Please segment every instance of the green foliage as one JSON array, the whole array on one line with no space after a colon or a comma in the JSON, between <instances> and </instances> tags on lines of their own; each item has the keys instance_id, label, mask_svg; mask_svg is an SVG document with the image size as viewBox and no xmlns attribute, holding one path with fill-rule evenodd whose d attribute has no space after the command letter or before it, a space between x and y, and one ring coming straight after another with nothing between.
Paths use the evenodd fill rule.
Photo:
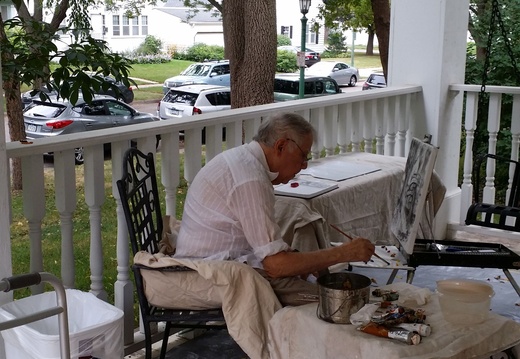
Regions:
<instances>
[{"instance_id":1,"label":"green foliage","mask_svg":"<svg viewBox=\"0 0 520 359\"><path fill-rule=\"evenodd\" d=\"M143 43L139 45L140 46L136 49L136 53L140 55L156 55L160 53L162 48L162 41L158 38L154 36L150 35L147 35Z\"/></svg>"},{"instance_id":2,"label":"green foliage","mask_svg":"<svg viewBox=\"0 0 520 359\"><path fill-rule=\"evenodd\" d=\"M295 53L288 51L282 50L278 50L277 53L277 65L276 72L282 72L287 73L294 72L298 69L297 62L297 58Z\"/></svg>"},{"instance_id":3,"label":"green foliage","mask_svg":"<svg viewBox=\"0 0 520 359\"><path fill-rule=\"evenodd\" d=\"M279 34L277 36L277 46L284 46L291 45L292 43L290 38L285 35Z\"/></svg>"},{"instance_id":4,"label":"green foliage","mask_svg":"<svg viewBox=\"0 0 520 359\"><path fill-rule=\"evenodd\" d=\"M520 68L517 62L520 57L520 3L515 0L500 0L500 11L504 27L503 32L500 27L499 22L495 20L492 37L489 39L489 27L491 16L491 1L488 1L484 7L482 1L471 1L470 8L470 32L474 42L468 43L466 55L465 83L482 85L484 80L486 85L511 86L520 86ZM500 128L497 139L497 154L507 158L511 152L511 134L512 100L511 96L503 96L502 103ZM488 151L488 136L487 127L489 94L481 94L479 98L479 106L473 151L474 158ZM501 177L507 175L497 171L495 176L498 182L503 181ZM486 53L489 61L489 66L486 72L484 70ZM511 52L507 48L504 32L509 40ZM489 41L490 48L486 49Z\"/></svg>"},{"instance_id":5,"label":"green foliage","mask_svg":"<svg viewBox=\"0 0 520 359\"><path fill-rule=\"evenodd\" d=\"M207 45L202 43L198 43L187 49L182 58L174 57L177 59L187 60L197 62L201 62L205 60L224 60L224 49L222 46L214 45Z\"/></svg>"},{"instance_id":6,"label":"green foliage","mask_svg":"<svg viewBox=\"0 0 520 359\"><path fill-rule=\"evenodd\" d=\"M346 42L346 38L341 31L331 31L328 36L327 43L327 52L331 55L328 57L335 57L347 51L347 47L345 43Z\"/></svg>"},{"instance_id":7,"label":"green foliage","mask_svg":"<svg viewBox=\"0 0 520 359\"><path fill-rule=\"evenodd\" d=\"M46 69L46 65L50 62L50 53L58 53L58 49L54 43L58 38L47 24L38 21L21 19L16 17L4 22L4 28L8 34L7 38L3 40L0 44L2 51L10 55L2 57L2 77L4 81L11 79L18 79L21 84L31 85L35 78L39 78L48 79L49 75Z\"/></svg>"},{"instance_id":8,"label":"green foliage","mask_svg":"<svg viewBox=\"0 0 520 359\"><path fill-rule=\"evenodd\" d=\"M318 18L322 20L327 28L344 30L351 29L358 31L362 29L374 29L374 16L372 11L371 0L328 0L326 4L322 4L318 5L319 11Z\"/></svg>"}]
</instances>

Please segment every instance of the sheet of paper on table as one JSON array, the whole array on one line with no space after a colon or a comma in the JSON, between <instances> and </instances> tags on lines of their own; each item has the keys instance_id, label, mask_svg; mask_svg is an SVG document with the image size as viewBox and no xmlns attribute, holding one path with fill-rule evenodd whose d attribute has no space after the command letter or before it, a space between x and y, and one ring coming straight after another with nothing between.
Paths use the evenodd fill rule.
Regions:
<instances>
[{"instance_id":1,"label":"sheet of paper on table","mask_svg":"<svg viewBox=\"0 0 520 359\"><path fill-rule=\"evenodd\" d=\"M274 191L275 195L289 196L307 199L312 198L335 189L339 186L335 183L327 181L323 181L316 179L295 179L286 184L274 185Z\"/></svg>"},{"instance_id":2,"label":"sheet of paper on table","mask_svg":"<svg viewBox=\"0 0 520 359\"><path fill-rule=\"evenodd\" d=\"M381 170L381 169L372 165L362 164L343 161L326 161L328 162L309 167L301 171L300 174L306 174L314 177L319 178L337 181L340 181L360 176Z\"/></svg>"}]
</instances>

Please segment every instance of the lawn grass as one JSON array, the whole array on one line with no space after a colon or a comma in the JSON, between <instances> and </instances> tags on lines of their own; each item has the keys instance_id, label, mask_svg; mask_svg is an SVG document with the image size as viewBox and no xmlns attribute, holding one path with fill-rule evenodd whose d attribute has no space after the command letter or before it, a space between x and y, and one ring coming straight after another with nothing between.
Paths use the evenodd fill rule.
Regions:
<instances>
[{"instance_id":1,"label":"lawn grass","mask_svg":"<svg viewBox=\"0 0 520 359\"><path fill-rule=\"evenodd\" d=\"M76 166L76 183L77 207L73 214L73 226L74 252L76 276L75 288L85 291L90 291L90 237L89 208L85 202L84 185L84 166ZM108 159L104 161L105 185L105 201L102 206L101 213L102 227L103 267L103 286L108 294L109 303L114 303L114 284L117 279L117 257L116 253L117 227L116 203L112 193L111 181L112 167L112 160ZM54 169L48 166L44 172L46 204L46 213L42 225L43 270L61 278L61 238L60 217L55 205ZM30 272L30 247L28 222L23 214L23 200L21 191L12 191L11 195L12 199L13 218L11 228L11 242L13 274L22 274ZM187 189L186 181L182 179L177 191L177 203L182 204L177 207L176 218L182 218L182 207ZM28 289L14 291L15 298L21 298L30 294ZM161 179L161 154L157 152L157 178ZM181 178L183 178L184 158L181 153ZM164 198L162 198L162 213L165 214L165 207ZM159 193L164 192L161 187Z\"/></svg>"}]
</instances>

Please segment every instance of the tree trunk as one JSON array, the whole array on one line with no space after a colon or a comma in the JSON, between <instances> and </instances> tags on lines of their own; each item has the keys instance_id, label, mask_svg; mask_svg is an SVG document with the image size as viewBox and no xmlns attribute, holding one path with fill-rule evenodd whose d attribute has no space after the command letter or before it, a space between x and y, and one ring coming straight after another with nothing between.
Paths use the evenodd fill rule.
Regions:
<instances>
[{"instance_id":1,"label":"tree trunk","mask_svg":"<svg viewBox=\"0 0 520 359\"><path fill-rule=\"evenodd\" d=\"M277 43L276 32L276 0L268 0L245 1L240 0L224 0L223 5L223 25L225 49L225 53L230 62L231 80L231 108L237 108L272 103L274 99L274 77L276 70L276 47Z\"/></svg>"},{"instance_id":2,"label":"tree trunk","mask_svg":"<svg viewBox=\"0 0 520 359\"><path fill-rule=\"evenodd\" d=\"M368 38L367 42L366 51L365 55L370 56L371 56L375 53L373 53L374 43L374 32L372 28L370 26L367 30L368 34Z\"/></svg>"},{"instance_id":3,"label":"tree trunk","mask_svg":"<svg viewBox=\"0 0 520 359\"><path fill-rule=\"evenodd\" d=\"M379 47L379 51L381 62L386 79L387 77L388 58L389 46L390 22L390 5L389 0L371 0L372 9L374 16L375 32L378 39Z\"/></svg>"},{"instance_id":4,"label":"tree trunk","mask_svg":"<svg viewBox=\"0 0 520 359\"><path fill-rule=\"evenodd\" d=\"M26 137L23 118L21 97L20 82L17 78L16 74L12 73L4 74L8 79L3 81L3 87L6 104L6 108L10 137L11 141L17 141L25 139ZM14 190L22 190L22 182L21 163L19 159L13 159L12 164L12 184ZM13 60L13 54L7 51L1 51L1 64L11 63ZM4 30L4 24L0 16L0 44L7 40L7 36Z\"/></svg>"},{"instance_id":5,"label":"tree trunk","mask_svg":"<svg viewBox=\"0 0 520 359\"><path fill-rule=\"evenodd\" d=\"M3 88L5 97L8 122L11 141L15 141L24 140L26 137L23 118L20 85L19 81L10 79L3 82ZM19 159L13 159L12 164L12 184L14 190L22 190L22 178L21 163Z\"/></svg>"}]
</instances>

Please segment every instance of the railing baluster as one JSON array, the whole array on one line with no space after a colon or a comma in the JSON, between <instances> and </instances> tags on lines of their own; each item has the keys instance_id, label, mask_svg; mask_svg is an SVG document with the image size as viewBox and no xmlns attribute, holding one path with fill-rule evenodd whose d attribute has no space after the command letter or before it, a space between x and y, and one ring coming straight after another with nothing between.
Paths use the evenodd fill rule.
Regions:
<instances>
[{"instance_id":1,"label":"railing baluster","mask_svg":"<svg viewBox=\"0 0 520 359\"><path fill-rule=\"evenodd\" d=\"M56 207L59 210L61 230L61 279L65 287L71 288L75 288L75 265L73 235L73 223L72 221L73 213L76 208L76 192L74 148L66 150L54 152L54 164Z\"/></svg>"},{"instance_id":2,"label":"railing baluster","mask_svg":"<svg viewBox=\"0 0 520 359\"><path fill-rule=\"evenodd\" d=\"M491 93L489 100L489 106L487 128L489 133L488 148L487 154L496 154L496 148L498 132L500 124L501 102L501 94ZM483 202L488 203L495 203L495 194L496 190L494 185L495 177L496 161L488 158L486 166L486 180L483 192Z\"/></svg>"},{"instance_id":3,"label":"railing baluster","mask_svg":"<svg viewBox=\"0 0 520 359\"><path fill-rule=\"evenodd\" d=\"M165 194L166 212L165 214L176 217L176 199L177 189L180 183L180 164L179 131L174 131L169 133L161 135L161 182L165 189Z\"/></svg>"},{"instance_id":4,"label":"railing baluster","mask_svg":"<svg viewBox=\"0 0 520 359\"><path fill-rule=\"evenodd\" d=\"M472 180L473 158L473 151L472 153L478 109L478 93L468 93L466 97L466 107L464 119L464 126L466 134L465 143L466 143L465 152L463 174L463 181L461 187L461 198L460 219L460 223L463 224L465 220L467 211L472 202L472 193L473 189Z\"/></svg>"},{"instance_id":5,"label":"railing baluster","mask_svg":"<svg viewBox=\"0 0 520 359\"><path fill-rule=\"evenodd\" d=\"M90 246L91 292L98 298L107 301L108 295L103 286L103 279L104 257L102 243L102 229L101 207L105 201L104 158L104 145L93 146L85 147L84 155L85 191L85 201L89 208L90 216Z\"/></svg>"},{"instance_id":6,"label":"railing baluster","mask_svg":"<svg viewBox=\"0 0 520 359\"><path fill-rule=\"evenodd\" d=\"M42 221L45 215L44 169L43 158L41 154L31 156L23 157L22 162L23 200L23 209L24 215L28 221L28 231L30 242L30 272L39 272L43 271L42 238ZM31 292L35 294L43 293L43 284L31 287Z\"/></svg>"}]
</instances>

